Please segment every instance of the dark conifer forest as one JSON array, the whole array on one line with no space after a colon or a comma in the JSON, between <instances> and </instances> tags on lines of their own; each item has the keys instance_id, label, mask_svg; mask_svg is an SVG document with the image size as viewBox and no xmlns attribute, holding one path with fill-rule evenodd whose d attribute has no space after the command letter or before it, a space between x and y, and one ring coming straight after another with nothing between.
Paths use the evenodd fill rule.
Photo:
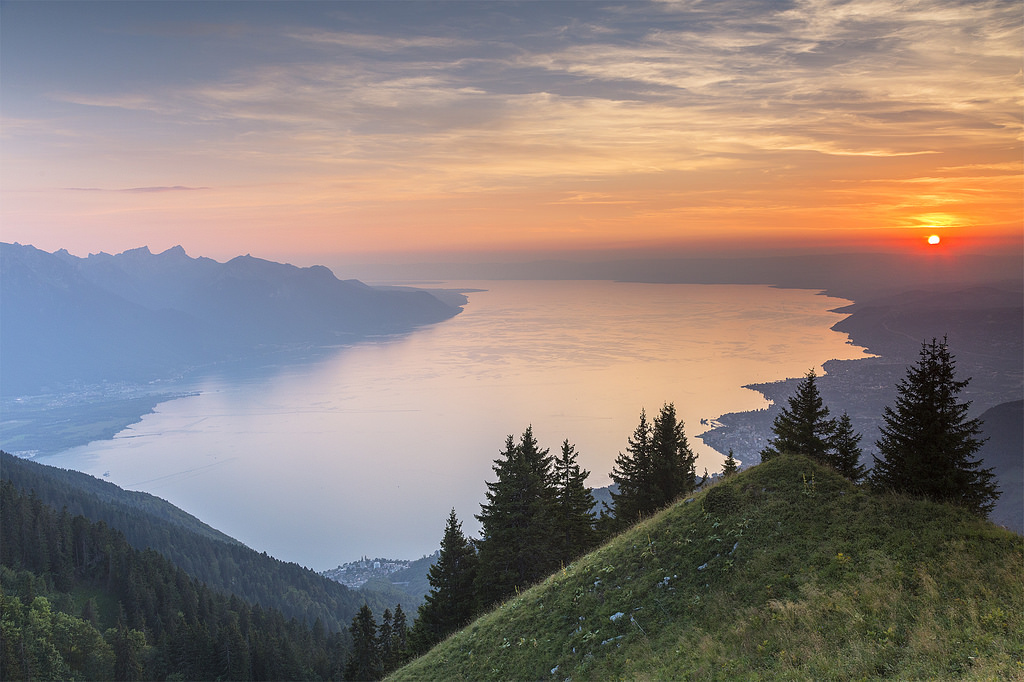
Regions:
<instances>
[{"instance_id":1,"label":"dark conifer forest","mask_svg":"<svg viewBox=\"0 0 1024 682\"><path fill-rule=\"evenodd\" d=\"M0 582L3 588L0 663L4 679L159 680L267 679L338 679L349 646L346 632L328 633L319 622L310 627L273 609L266 609L212 590L153 550L140 551L130 546L123 534L105 525L46 506L36 495L20 493L10 481L0 482Z\"/></svg>"}]
</instances>

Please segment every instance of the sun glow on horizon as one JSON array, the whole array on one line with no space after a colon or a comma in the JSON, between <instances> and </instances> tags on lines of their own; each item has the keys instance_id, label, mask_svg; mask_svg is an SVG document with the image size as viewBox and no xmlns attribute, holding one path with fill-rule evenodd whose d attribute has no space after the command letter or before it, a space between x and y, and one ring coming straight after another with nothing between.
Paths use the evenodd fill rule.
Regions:
<instances>
[{"instance_id":1,"label":"sun glow on horizon","mask_svg":"<svg viewBox=\"0 0 1024 682\"><path fill-rule=\"evenodd\" d=\"M928 244L933 245L938 245L941 240L938 234L931 234L927 239Z\"/></svg>"}]
</instances>

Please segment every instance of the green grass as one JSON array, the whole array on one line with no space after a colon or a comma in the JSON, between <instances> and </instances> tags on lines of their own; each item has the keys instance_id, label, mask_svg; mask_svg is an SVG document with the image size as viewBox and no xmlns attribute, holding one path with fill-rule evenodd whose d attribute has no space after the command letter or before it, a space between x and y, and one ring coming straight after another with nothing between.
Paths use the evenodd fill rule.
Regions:
<instances>
[{"instance_id":1,"label":"green grass","mask_svg":"<svg viewBox=\"0 0 1024 682\"><path fill-rule=\"evenodd\" d=\"M527 591L511 599L394 674L394 679L482 680L687 679L729 680L984 679L1024 679L1024 539L951 507L899 497L874 495L804 458L787 456L759 465L641 523Z\"/></svg>"}]
</instances>

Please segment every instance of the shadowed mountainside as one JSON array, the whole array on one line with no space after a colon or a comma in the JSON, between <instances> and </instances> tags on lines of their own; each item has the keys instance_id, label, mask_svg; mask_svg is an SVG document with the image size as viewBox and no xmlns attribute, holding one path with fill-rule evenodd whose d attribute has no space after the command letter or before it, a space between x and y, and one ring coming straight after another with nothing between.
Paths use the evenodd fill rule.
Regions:
<instances>
[{"instance_id":1,"label":"shadowed mountainside","mask_svg":"<svg viewBox=\"0 0 1024 682\"><path fill-rule=\"evenodd\" d=\"M981 415L984 425L984 436L988 439L978 454L986 466L994 469L1001 491L997 505L990 515L991 521L1024 535L1024 399L999 405L988 410Z\"/></svg>"}]
</instances>

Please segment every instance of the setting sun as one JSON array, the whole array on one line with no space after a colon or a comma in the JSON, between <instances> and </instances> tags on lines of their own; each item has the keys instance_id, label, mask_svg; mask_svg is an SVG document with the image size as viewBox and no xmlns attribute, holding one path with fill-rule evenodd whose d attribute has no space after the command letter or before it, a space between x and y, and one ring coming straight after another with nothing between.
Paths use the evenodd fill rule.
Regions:
<instances>
[{"instance_id":1,"label":"setting sun","mask_svg":"<svg viewBox=\"0 0 1024 682\"><path fill-rule=\"evenodd\" d=\"M930 245L936 245L940 243L940 237L934 234L929 236L927 240Z\"/></svg>"}]
</instances>

